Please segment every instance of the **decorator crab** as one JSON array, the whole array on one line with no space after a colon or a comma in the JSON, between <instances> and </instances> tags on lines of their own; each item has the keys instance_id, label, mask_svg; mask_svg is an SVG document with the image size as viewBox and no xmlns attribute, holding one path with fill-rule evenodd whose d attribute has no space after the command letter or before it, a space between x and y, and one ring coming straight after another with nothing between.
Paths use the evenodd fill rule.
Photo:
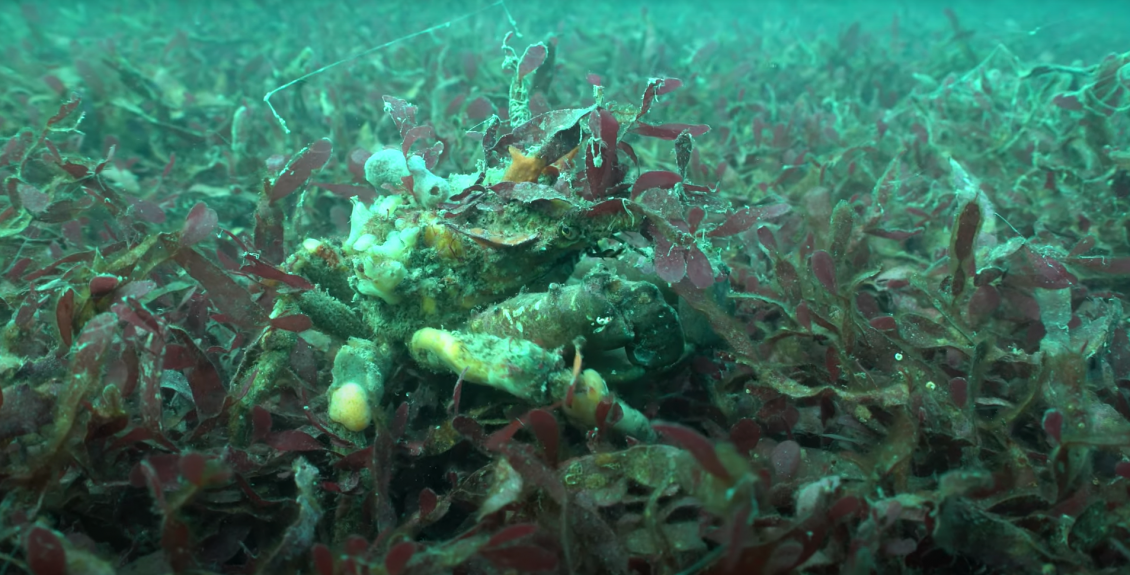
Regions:
<instances>
[{"instance_id":1,"label":"decorator crab","mask_svg":"<svg viewBox=\"0 0 1130 575\"><path fill-rule=\"evenodd\" d=\"M642 414L612 398L603 377L594 371L581 369L579 351L624 350L627 360L641 371L657 370L674 364L684 353L684 336L677 314L652 282L629 280L599 267L580 278L572 278L577 263L586 252L600 252L603 241L618 233L639 230L646 219L631 208L625 167L617 161L617 131L622 121L634 122L638 111L614 113L600 106L554 111L530 119L502 137L496 137L497 119L483 132L483 147L488 156L510 154L497 168L481 164L479 174L435 175L436 149L411 154L415 110L402 101L387 97L388 108L405 137L405 146L378 151L365 162L365 179L387 193L368 204L354 197L349 236L342 241L307 239L288 262L288 271L307 279L316 288L279 297L273 315L302 314L310 318L313 329L334 339L327 349L336 349L328 402L328 418L355 433L367 428L383 395L387 377L405 357L435 371L448 371L468 382L492 386L538 405L561 401L568 416L585 425L609 423L622 432L645 437L652 433ZM278 366L286 364L295 335L279 331L277 345L264 341L265 352L244 368L253 380L242 401L244 413L268 392ZM562 351L579 350L572 369L565 367Z\"/></svg>"}]
</instances>

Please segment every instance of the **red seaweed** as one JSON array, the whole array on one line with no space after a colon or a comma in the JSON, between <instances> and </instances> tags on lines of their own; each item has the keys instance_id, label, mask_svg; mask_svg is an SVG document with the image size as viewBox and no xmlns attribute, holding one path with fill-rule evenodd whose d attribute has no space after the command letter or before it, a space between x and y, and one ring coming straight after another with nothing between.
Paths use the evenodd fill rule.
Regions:
<instances>
[{"instance_id":1,"label":"red seaweed","mask_svg":"<svg viewBox=\"0 0 1130 575\"><path fill-rule=\"evenodd\" d=\"M451 14L426 3L365 20L347 4L321 4L313 11L194 5L194 33L168 26L168 10L89 11L73 35L75 12L26 1L1 40L7 89L0 96L0 447L0 571L52 575L74 572L429 575L441 573L755 573L1126 572L1124 516L1130 437L1127 214L1130 210L1130 54L1094 55L1094 47L1120 42L1119 29L1092 18L1024 36L1024 50L1002 50L999 34L974 32L969 8L857 21L797 4L784 28L744 6L721 12L674 5L625 15L619 4L540 8L536 19L497 2ZM423 326L458 333L466 370L439 369L404 348ZM346 429L326 409L340 389L356 390L373 417L364 430ZM412 177L373 161L382 147L401 151L413 165ZM550 360L531 375L514 352L541 345ZM419 179L430 176L446 194L432 202L411 195ZM349 32L386 39L348 55ZM366 288L397 285L387 302ZM480 327L492 309L505 329Z\"/></svg>"}]
</instances>

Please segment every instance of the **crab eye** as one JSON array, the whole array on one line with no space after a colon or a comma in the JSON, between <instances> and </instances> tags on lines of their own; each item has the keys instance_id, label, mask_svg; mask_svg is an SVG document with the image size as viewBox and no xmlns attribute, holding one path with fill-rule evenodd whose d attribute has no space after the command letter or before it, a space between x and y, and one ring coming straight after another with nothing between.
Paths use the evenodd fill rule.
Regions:
<instances>
[{"instance_id":1,"label":"crab eye","mask_svg":"<svg viewBox=\"0 0 1130 575\"><path fill-rule=\"evenodd\" d=\"M576 239L578 235L578 231L563 221L559 226L559 232L562 237L567 240L571 240Z\"/></svg>"}]
</instances>

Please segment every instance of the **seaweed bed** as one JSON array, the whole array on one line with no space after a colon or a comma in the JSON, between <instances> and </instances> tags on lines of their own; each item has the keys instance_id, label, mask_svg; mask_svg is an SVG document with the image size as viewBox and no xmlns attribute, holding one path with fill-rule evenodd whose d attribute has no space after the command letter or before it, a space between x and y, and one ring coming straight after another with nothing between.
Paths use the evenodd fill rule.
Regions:
<instances>
[{"instance_id":1,"label":"seaweed bed","mask_svg":"<svg viewBox=\"0 0 1130 575\"><path fill-rule=\"evenodd\" d=\"M426 9L262 1L53 6L5 3L0 129L0 574L205 573L419 574L442 573L1119 573L1130 569L1130 310L1130 53L1104 55L1108 28L1078 29L1078 18L980 30L958 8L924 16L891 11L800 25L819 8L774 8L749 19L718 9L600 3L567 12L527 3L426 2ZM512 317L563 294L588 302L515 322Z\"/></svg>"}]
</instances>

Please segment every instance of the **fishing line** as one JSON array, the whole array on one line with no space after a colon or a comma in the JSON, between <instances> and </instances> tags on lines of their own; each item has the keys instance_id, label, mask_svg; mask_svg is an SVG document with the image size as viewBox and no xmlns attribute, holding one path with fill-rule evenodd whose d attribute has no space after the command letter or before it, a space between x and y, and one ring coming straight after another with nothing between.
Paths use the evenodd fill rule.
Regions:
<instances>
[{"instance_id":1,"label":"fishing line","mask_svg":"<svg viewBox=\"0 0 1130 575\"><path fill-rule=\"evenodd\" d=\"M467 19L497 7L501 7L507 18L509 24L513 29L517 37L522 37L515 20L508 9L504 0L500 0L492 4L450 20L370 48L341 60L332 63L299 77L271 90L264 95L263 100L266 104L275 118L280 124L286 134L291 133L285 121L276 110L270 101L271 96L298 83L343 64L348 63L375 52L414 38L440 30L448 28L453 24Z\"/></svg>"}]
</instances>

